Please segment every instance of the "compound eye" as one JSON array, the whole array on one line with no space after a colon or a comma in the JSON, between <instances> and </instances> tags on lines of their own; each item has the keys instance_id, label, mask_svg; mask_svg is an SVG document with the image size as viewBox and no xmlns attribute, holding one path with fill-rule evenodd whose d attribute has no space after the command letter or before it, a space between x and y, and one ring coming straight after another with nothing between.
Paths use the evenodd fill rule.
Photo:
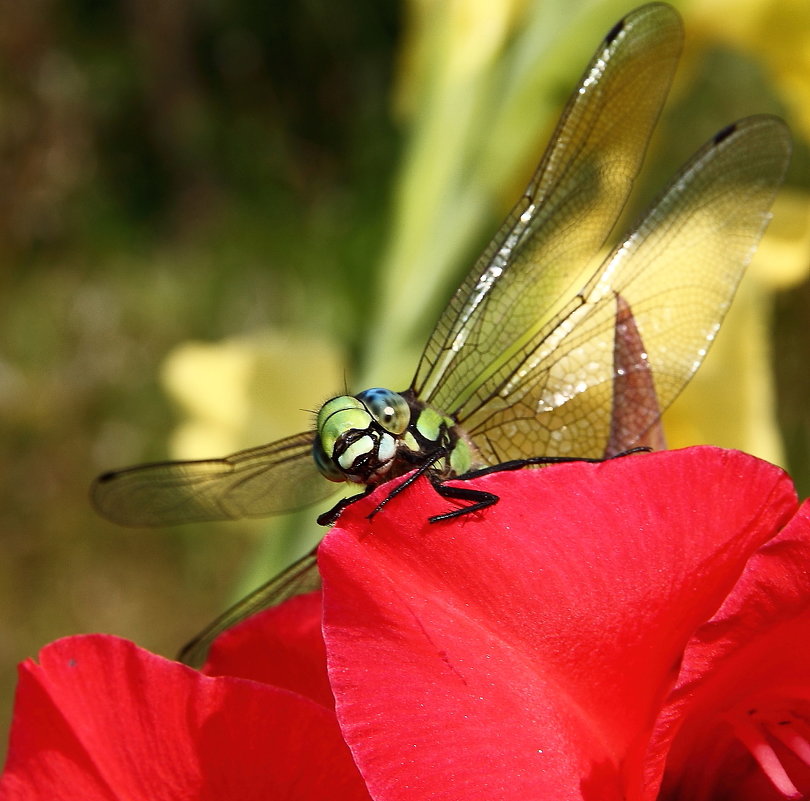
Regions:
<instances>
[{"instance_id":1,"label":"compound eye","mask_svg":"<svg viewBox=\"0 0 810 801\"><path fill-rule=\"evenodd\" d=\"M390 433L398 435L404 433L410 422L410 408L407 402L400 394L384 388L371 388L360 393L355 397L363 403L377 423Z\"/></svg>"},{"instance_id":2,"label":"compound eye","mask_svg":"<svg viewBox=\"0 0 810 801\"><path fill-rule=\"evenodd\" d=\"M319 436L314 439L312 451L313 458L318 469L324 477L331 481L338 482L346 481L346 477L337 464L325 452Z\"/></svg>"}]
</instances>

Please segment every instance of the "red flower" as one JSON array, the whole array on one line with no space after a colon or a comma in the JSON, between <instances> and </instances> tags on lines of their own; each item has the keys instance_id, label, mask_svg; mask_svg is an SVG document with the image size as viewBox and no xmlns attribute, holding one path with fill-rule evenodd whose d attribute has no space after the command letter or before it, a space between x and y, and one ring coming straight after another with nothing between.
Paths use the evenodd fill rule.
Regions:
<instances>
[{"instance_id":1,"label":"red flower","mask_svg":"<svg viewBox=\"0 0 810 801\"><path fill-rule=\"evenodd\" d=\"M451 526L424 523L447 504L428 490L400 497L369 523L362 521L373 501L350 508L318 553L324 582L324 631L341 729L374 799L575 799L647 801L654 799L775 799L810 790L810 527L807 506L798 512L792 485L780 470L738 452L703 448L625 457L597 465L570 464L533 472L492 474L477 485L501 496L500 502L480 516L463 517Z\"/></svg>"},{"instance_id":2,"label":"red flower","mask_svg":"<svg viewBox=\"0 0 810 801\"><path fill-rule=\"evenodd\" d=\"M219 640L203 675L100 634L58 641L22 667L8 763L0 785L0 799L368 798L380 799L567 799L649 801L798 798L810 790L810 512L799 508L789 481L780 470L740 453L704 448L625 457L597 465L574 464L487 476L478 483L502 498L486 512L431 526L425 519L448 508L425 481L417 482L370 521L365 517L388 488L349 508L321 546L324 639L320 637L318 595L305 596L248 621Z\"/></svg>"},{"instance_id":3,"label":"red flower","mask_svg":"<svg viewBox=\"0 0 810 801\"><path fill-rule=\"evenodd\" d=\"M208 666L212 673L233 669L230 676L211 677L147 652L126 641L105 635L70 637L51 644L40 653L40 664L22 663L7 765L0 783L2 801L80 801L147 799L151 801L309 799L369 800L368 794L337 727L327 682L320 625L320 595L299 597L223 636ZM269 638L285 642L274 659L260 648Z\"/></svg>"}]
</instances>

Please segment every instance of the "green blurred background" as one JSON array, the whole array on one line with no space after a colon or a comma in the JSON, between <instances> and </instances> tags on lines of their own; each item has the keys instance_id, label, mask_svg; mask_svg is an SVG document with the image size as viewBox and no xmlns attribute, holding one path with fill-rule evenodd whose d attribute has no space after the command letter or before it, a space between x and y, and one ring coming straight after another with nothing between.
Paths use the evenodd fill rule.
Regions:
<instances>
[{"instance_id":1,"label":"green blurred background","mask_svg":"<svg viewBox=\"0 0 810 801\"><path fill-rule=\"evenodd\" d=\"M625 2L481 2L358 0L264 4L244 0L96 2L43 0L6 6L0 36L0 686L0 730L7 731L17 663L59 636L108 631L168 656L243 591L273 574L315 537L312 513L294 518L148 531L118 529L93 515L87 499L88 484L103 469L173 456L213 456L305 429L319 403L347 385L406 384L436 312L531 174L558 110L602 35L633 4ZM810 104L810 4L786 2L683 2L688 51L648 162L642 196L648 199L698 146L725 123L750 113L771 110L789 119L798 149L768 238L721 351L724 356L672 417L673 444L706 441L745 448L788 465L803 495L810 493L810 424L808 243Z\"/></svg>"}]
</instances>

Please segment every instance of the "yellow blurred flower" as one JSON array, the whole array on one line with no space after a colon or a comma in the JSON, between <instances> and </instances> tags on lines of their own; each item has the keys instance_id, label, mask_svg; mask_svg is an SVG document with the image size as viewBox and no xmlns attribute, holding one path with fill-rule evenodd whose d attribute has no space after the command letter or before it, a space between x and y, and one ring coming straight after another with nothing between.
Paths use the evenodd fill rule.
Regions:
<instances>
[{"instance_id":1,"label":"yellow blurred flower","mask_svg":"<svg viewBox=\"0 0 810 801\"><path fill-rule=\"evenodd\" d=\"M162 380L167 391L185 413L186 419L177 428L170 442L174 458L204 458L224 455L240 449L276 440L313 426L313 409L328 397L342 390L344 356L340 349L324 339L298 334L270 331L214 343L184 342L169 354L163 365Z\"/></svg>"}]
</instances>

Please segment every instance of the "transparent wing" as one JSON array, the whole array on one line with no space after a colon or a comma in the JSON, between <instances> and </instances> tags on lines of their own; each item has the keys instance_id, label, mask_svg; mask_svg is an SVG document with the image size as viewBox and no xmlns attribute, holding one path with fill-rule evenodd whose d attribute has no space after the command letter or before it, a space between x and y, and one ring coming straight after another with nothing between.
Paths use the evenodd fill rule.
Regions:
<instances>
[{"instance_id":1,"label":"transparent wing","mask_svg":"<svg viewBox=\"0 0 810 801\"><path fill-rule=\"evenodd\" d=\"M475 407L519 361L550 320L554 320L596 267L595 259L626 202L672 79L682 45L682 26L678 13L668 6L656 3L636 10L615 25L596 52L566 108L544 156L528 188L479 261L449 303L425 349L412 386L418 398L447 413Z\"/></svg>"},{"instance_id":2,"label":"transparent wing","mask_svg":"<svg viewBox=\"0 0 810 801\"><path fill-rule=\"evenodd\" d=\"M218 459L147 464L106 473L95 480L91 488L91 499L99 514L115 523L131 526L158 526L194 522L266 516L293 510L315 503L335 493L336 487L318 472L311 455L314 433L305 432L269 444L246 450Z\"/></svg>"},{"instance_id":3,"label":"transparent wing","mask_svg":"<svg viewBox=\"0 0 810 801\"><path fill-rule=\"evenodd\" d=\"M320 587L320 576L317 570L316 550L313 550L281 573L238 602L215 620L182 649L178 657L179 661L194 667L200 667L204 662L210 646L217 637L225 631L250 616L280 603L297 595L312 591Z\"/></svg>"},{"instance_id":4,"label":"transparent wing","mask_svg":"<svg viewBox=\"0 0 810 801\"><path fill-rule=\"evenodd\" d=\"M789 130L780 119L764 115L746 118L722 130L688 163L631 234L621 243L558 315L506 366L500 366L490 381L463 407L460 418L488 462L534 455L602 456L609 450L632 448L657 418L638 403L638 421L634 424L632 411L624 410L622 442L611 444L616 366L617 326L622 318L631 320L644 347L623 347L621 374L644 373L651 375L658 409L664 410L697 370L719 326L770 217L769 210L787 168L791 149Z\"/></svg>"}]
</instances>

